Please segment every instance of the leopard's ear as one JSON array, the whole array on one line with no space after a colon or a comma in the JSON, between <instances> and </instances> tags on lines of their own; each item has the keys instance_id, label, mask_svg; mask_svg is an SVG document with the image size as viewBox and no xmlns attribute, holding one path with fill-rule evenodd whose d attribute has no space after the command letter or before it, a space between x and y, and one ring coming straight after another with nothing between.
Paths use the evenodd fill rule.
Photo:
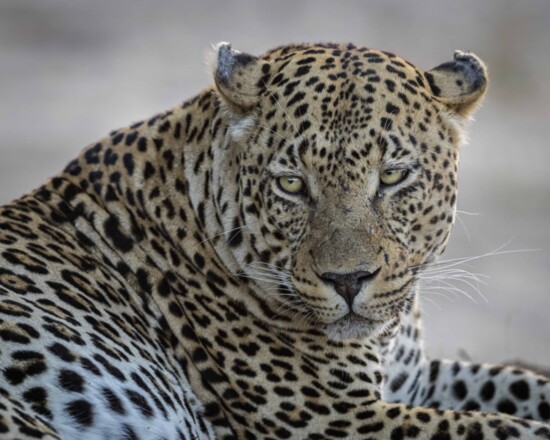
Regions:
<instances>
[{"instance_id":1,"label":"leopard's ear","mask_svg":"<svg viewBox=\"0 0 550 440\"><path fill-rule=\"evenodd\" d=\"M262 76L262 71L261 64L255 56L232 49L230 44L225 42L220 42L214 46L213 51L208 56L208 63L215 83L216 89L222 99L228 106L232 110L240 114L245 114L254 108L258 101L260 91L259 82Z\"/></svg>"},{"instance_id":2,"label":"leopard's ear","mask_svg":"<svg viewBox=\"0 0 550 440\"><path fill-rule=\"evenodd\" d=\"M474 54L469 52L458 51L455 51L453 60L442 64L425 73L431 91L438 101L442 102L452 111L461 116L466 117L472 114L479 106L482 102L486 92L488 83L488 75L486 66L481 59Z\"/></svg>"}]
</instances>

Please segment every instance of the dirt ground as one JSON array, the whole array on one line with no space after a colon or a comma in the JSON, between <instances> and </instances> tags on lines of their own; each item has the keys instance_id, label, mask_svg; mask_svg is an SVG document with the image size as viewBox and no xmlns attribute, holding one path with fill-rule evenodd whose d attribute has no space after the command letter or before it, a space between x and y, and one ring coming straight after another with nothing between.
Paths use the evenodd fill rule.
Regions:
<instances>
[{"instance_id":1,"label":"dirt ground","mask_svg":"<svg viewBox=\"0 0 550 440\"><path fill-rule=\"evenodd\" d=\"M204 66L204 51L213 43L224 39L243 51L258 53L290 41L349 41L394 52L426 69L451 59L454 48L474 51L489 63L492 81L489 96L472 127L469 145L463 148L460 179L459 218L445 258L477 256L502 248L503 253L453 267L484 275L487 285L449 280L422 292L428 350L433 356L469 358L496 362L516 359L546 367L550 366L550 175L548 168L550 157L550 1L478 0L424 0L410 3L397 0L355 1L194 1L166 0L159 2L128 0L83 2L71 0L1 0L0 13L0 204L32 189L59 170L85 146L113 129L143 118L181 102L209 83Z\"/></svg>"}]
</instances>

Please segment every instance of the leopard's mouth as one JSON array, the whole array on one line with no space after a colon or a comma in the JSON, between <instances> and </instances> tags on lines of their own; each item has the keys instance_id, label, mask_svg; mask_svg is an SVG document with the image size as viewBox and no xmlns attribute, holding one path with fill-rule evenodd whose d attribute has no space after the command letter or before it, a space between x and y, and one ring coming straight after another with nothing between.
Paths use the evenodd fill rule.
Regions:
<instances>
[{"instance_id":1,"label":"leopard's mouth","mask_svg":"<svg viewBox=\"0 0 550 440\"><path fill-rule=\"evenodd\" d=\"M322 329L330 339L338 340L357 339L361 339L367 337L373 337L382 333L388 324L388 320L380 320L361 316L353 312L350 312L332 323L323 325Z\"/></svg>"}]
</instances>

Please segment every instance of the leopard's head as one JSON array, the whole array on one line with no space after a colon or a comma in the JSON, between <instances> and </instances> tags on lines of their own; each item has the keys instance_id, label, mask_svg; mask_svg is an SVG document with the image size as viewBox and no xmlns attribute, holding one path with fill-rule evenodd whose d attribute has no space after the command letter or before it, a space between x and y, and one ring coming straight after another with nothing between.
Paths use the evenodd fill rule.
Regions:
<instances>
[{"instance_id":1,"label":"leopard's head","mask_svg":"<svg viewBox=\"0 0 550 440\"><path fill-rule=\"evenodd\" d=\"M455 215L459 148L466 120L479 105L487 89L487 71L481 60L471 53L455 52L453 60L425 72L393 54L347 45L310 45L284 46L257 57L233 50L226 42L215 47L212 65L216 91L228 121L217 169L217 184L219 188L218 213L225 225L231 248L243 275L254 280L259 295L277 305L277 310L317 326L336 339L377 335L396 323L401 310L411 299L410 293L420 267L440 255L448 239Z\"/></svg>"}]
</instances>

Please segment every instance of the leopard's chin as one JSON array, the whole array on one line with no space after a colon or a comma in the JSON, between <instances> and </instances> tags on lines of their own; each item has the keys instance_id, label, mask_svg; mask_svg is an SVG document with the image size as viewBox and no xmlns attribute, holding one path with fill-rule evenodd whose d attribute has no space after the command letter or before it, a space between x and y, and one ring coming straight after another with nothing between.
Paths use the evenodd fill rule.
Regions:
<instances>
[{"instance_id":1,"label":"leopard's chin","mask_svg":"<svg viewBox=\"0 0 550 440\"><path fill-rule=\"evenodd\" d=\"M331 340L342 341L353 339L362 339L372 337L376 337L386 332L389 322L385 320L376 320L364 317L352 312L334 322L329 324L324 324L322 328L325 333Z\"/></svg>"}]
</instances>

